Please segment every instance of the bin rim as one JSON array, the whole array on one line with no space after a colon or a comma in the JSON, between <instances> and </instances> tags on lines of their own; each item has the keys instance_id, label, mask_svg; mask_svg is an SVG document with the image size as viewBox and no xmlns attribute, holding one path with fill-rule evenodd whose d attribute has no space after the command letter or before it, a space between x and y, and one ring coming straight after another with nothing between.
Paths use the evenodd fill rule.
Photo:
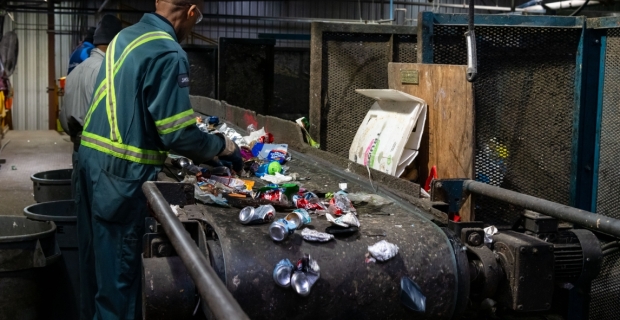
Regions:
<instances>
[{"instance_id":1,"label":"bin rim","mask_svg":"<svg viewBox=\"0 0 620 320\"><path fill-rule=\"evenodd\" d=\"M73 200L57 200L55 201L43 202L30 205L24 208L23 211L24 215L29 219L37 221L46 221L69 222L77 222L77 215L71 216L57 216L45 215L34 213L29 211L30 208L47 204L51 204L65 202L76 202Z\"/></svg>"},{"instance_id":2,"label":"bin rim","mask_svg":"<svg viewBox=\"0 0 620 320\"><path fill-rule=\"evenodd\" d=\"M41 183L51 185L60 184L64 185L68 183L71 183L71 178L65 179L45 179L37 177L35 176L42 173L53 172L67 171L71 171L74 169L69 168L67 169L62 169L45 171L39 172L32 174L30 178L33 182L37 183Z\"/></svg>"},{"instance_id":3,"label":"bin rim","mask_svg":"<svg viewBox=\"0 0 620 320\"><path fill-rule=\"evenodd\" d=\"M0 243L18 242L32 240L49 237L54 235L57 229L56 224L52 221L38 221L30 220L22 216L8 215L6 216L0 217L1 220L5 217L9 218L20 218L32 222L42 222L51 224L51 228L48 230L42 232L29 234L25 235L9 236L0 236Z\"/></svg>"}]
</instances>

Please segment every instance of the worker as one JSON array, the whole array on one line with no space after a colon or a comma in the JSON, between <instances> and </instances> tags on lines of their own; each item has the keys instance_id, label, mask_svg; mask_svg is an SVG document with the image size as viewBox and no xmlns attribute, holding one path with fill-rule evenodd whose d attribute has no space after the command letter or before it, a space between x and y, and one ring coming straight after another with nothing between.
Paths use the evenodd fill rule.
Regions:
<instances>
[{"instance_id":1,"label":"worker","mask_svg":"<svg viewBox=\"0 0 620 320\"><path fill-rule=\"evenodd\" d=\"M145 220L147 213L146 198L141 188L144 182L155 180L170 150L201 163L218 156L222 160L233 163L233 170L242 172L243 164L238 146L225 136L206 133L198 130L189 98L190 73L187 56L179 44L202 18L203 0L156 0L156 13L148 13L136 24L121 31L110 44L98 76L91 105L85 120L80 147L76 204L78 208L78 230L81 279L96 278L96 284L93 288L88 281L82 281L81 319L141 319L141 257Z\"/></svg>"},{"instance_id":2,"label":"worker","mask_svg":"<svg viewBox=\"0 0 620 320\"><path fill-rule=\"evenodd\" d=\"M79 147L81 133L84 123L84 118L89 108L94 89L95 84L104 56L109 44L122 28L121 21L113 15L107 14L101 20L92 37L92 41L95 47L91 52L89 57L77 66L71 74L66 77L65 88L65 92L59 118L64 131L69 134L74 145L74 162L77 155L77 151Z\"/></svg>"},{"instance_id":3,"label":"worker","mask_svg":"<svg viewBox=\"0 0 620 320\"><path fill-rule=\"evenodd\" d=\"M93 43L94 39L94 33L97 28L90 27L87 32L86 36L80 44L72 53L70 57L67 75L71 73L77 66L89 57L91 52L95 47Z\"/></svg>"}]
</instances>

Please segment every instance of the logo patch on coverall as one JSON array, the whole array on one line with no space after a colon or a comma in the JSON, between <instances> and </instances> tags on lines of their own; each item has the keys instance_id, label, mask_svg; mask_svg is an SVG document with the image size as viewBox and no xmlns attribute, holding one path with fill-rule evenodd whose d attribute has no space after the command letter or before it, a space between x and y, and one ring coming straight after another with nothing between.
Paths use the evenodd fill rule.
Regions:
<instances>
[{"instance_id":1,"label":"logo patch on coverall","mask_svg":"<svg viewBox=\"0 0 620 320\"><path fill-rule=\"evenodd\" d=\"M180 74L178 77L178 83L179 87L183 88L184 87L188 87L190 83L189 75L187 74Z\"/></svg>"}]
</instances>

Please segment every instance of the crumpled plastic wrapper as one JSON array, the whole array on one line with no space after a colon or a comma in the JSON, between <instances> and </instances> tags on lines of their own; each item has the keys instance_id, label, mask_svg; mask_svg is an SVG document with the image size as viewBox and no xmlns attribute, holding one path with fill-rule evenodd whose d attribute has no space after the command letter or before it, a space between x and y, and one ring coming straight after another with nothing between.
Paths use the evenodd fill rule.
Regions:
<instances>
[{"instance_id":1,"label":"crumpled plastic wrapper","mask_svg":"<svg viewBox=\"0 0 620 320\"><path fill-rule=\"evenodd\" d=\"M497 234L498 233L498 229L494 226L490 226L486 228L484 228L485 235L484 240L485 244L492 244L493 242L493 235Z\"/></svg>"},{"instance_id":2,"label":"crumpled plastic wrapper","mask_svg":"<svg viewBox=\"0 0 620 320\"><path fill-rule=\"evenodd\" d=\"M227 202L227 200L220 195L216 196L210 193L203 191L197 184L197 180L195 176L187 175L181 183L191 183L194 187L194 198L205 204L213 204L228 208L230 206Z\"/></svg>"},{"instance_id":3,"label":"crumpled plastic wrapper","mask_svg":"<svg viewBox=\"0 0 620 320\"><path fill-rule=\"evenodd\" d=\"M221 125L217 130L226 136L240 147L247 147L249 146L244 138L235 130L231 128L230 128L225 124Z\"/></svg>"},{"instance_id":4,"label":"crumpled plastic wrapper","mask_svg":"<svg viewBox=\"0 0 620 320\"><path fill-rule=\"evenodd\" d=\"M349 193L347 196L350 201L355 205L358 206L362 205L370 207L376 209L380 209L384 207L392 204L393 202L383 197L376 194L365 193L361 192L355 193Z\"/></svg>"},{"instance_id":5,"label":"crumpled plastic wrapper","mask_svg":"<svg viewBox=\"0 0 620 320\"><path fill-rule=\"evenodd\" d=\"M261 177L261 179L276 184L281 184L285 182L289 182L293 180L293 177L284 175L281 174L276 172L274 175L265 174L265 175Z\"/></svg>"},{"instance_id":6,"label":"crumpled plastic wrapper","mask_svg":"<svg viewBox=\"0 0 620 320\"><path fill-rule=\"evenodd\" d=\"M360 227L360 223L357 217L352 213L348 213L340 217L336 218L334 218L331 214L327 213L325 215L327 220L331 223L338 226L345 228L352 227Z\"/></svg>"},{"instance_id":7,"label":"crumpled plastic wrapper","mask_svg":"<svg viewBox=\"0 0 620 320\"><path fill-rule=\"evenodd\" d=\"M340 220L344 223L351 227L351 226L360 227L360 223L358 219L355 214L351 213L347 213L349 214L344 215L337 219L335 220Z\"/></svg>"},{"instance_id":8,"label":"crumpled plastic wrapper","mask_svg":"<svg viewBox=\"0 0 620 320\"><path fill-rule=\"evenodd\" d=\"M420 288L411 278L407 277L401 277L401 303L413 311L423 314L426 310L426 297L422 292Z\"/></svg>"},{"instance_id":9,"label":"crumpled plastic wrapper","mask_svg":"<svg viewBox=\"0 0 620 320\"><path fill-rule=\"evenodd\" d=\"M177 211L181 208L177 205L170 205L170 206L172 210L175 215L176 216L178 217L179 216L179 212Z\"/></svg>"},{"instance_id":10,"label":"crumpled plastic wrapper","mask_svg":"<svg viewBox=\"0 0 620 320\"><path fill-rule=\"evenodd\" d=\"M312 229L306 228L302 230L301 234L303 238L304 239L308 241L317 242L327 242L334 238L334 235L317 231Z\"/></svg>"},{"instance_id":11,"label":"crumpled plastic wrapper","mask_svg":"<svg viewBox=\"0 0 620 320\"><path fill-rule=\"evenodd\" d=\"M246 131L250 133L248 136L243 137L245 141L248 145L252 144L254 142L258 141L258 139L266 135L266 130L265 132L264 127L257 131L254 127L253 125L249 125Z\"/></svg>"},{"instance_id":12,"label":"crumpled plastic wrapper","mask_svg":"<svg viewBox=\"0 0 620 320\"><path fill-rule=\"evenodd\" d=\"M368 247L369 253L376 259L380 261L386 261L394 257L398 252L399 248L395 245L384 240L382 240L373 245Z\"/></svg>"}]
</instances>

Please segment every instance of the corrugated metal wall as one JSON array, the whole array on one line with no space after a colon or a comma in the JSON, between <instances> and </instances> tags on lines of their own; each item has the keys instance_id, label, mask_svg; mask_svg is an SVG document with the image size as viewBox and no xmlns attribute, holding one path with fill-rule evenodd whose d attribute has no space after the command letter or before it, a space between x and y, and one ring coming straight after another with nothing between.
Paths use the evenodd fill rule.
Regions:
<instances>
[{"instance_id":1,"label":"corrugated metal wall","mask_svg":"<svg viewBox=\"0 0 620 320\"><path fill-rule=\"evenodd\" d=\"M213 18L207 17L198 25L194 28L194 32L212 41L205 41L199 37L190 38L186 42L191 44L204 45L212 44L220 37L245 38L257 38L259 33L284 34L310 34L310 23L294 22L295 18L308 18L358 20L380 20L389 18L389 1L372 0L356 1L339 1L320 0L316 1L208 1L202 11L206 15L221 15L223 18ZM417 19L418 12L433 10L433 7L426 5L410 5L396 4L393 8L406 9L406 13L401 11L395 14L395 24L406 24L410 25L416 23L411 19ZM135 9L145 11L154 11L154 0L138 0L136 1L122 1L121 9L128 10ZM309 41L285 40L278 40L277 46L294 47L309 47ZM136 23L142 15L122 13L120 18L129 24ZM436 12L447 13L453 13L466 12L461 9L455 8L439 7ZM447 0L441 2L447 4L462 4L462 0ZM252 17L265 17L273 19L257 19ZM290 21L276 21L279 17Z\"/></svg>"},{"instance_id":2,"label":"corrugated metal wall","mask_svg":"<svg viewBox=\"0 0 620 320\"><path fill-rule=\"evenodd\" d=\"M15 22L5 18L5 32L15 29L19 42L19 51L18 62L11 80L14 87L14 97L12 113L13 119L13 128L17 130L44 130L48 128L48 96L46 90L48 84L47 29L47 16L42 14L26 13L14 13Z\"/></svg>"},{"instance_id":3,"label":"corrugated metal wall","mask_svg":"<svg viewBox=\"0 0 620 320\"><path fill-rule=\"evenodd\" d=\"M19 44L19 53L17 66L11 80L14 86L13 129L18 130L48 130L48 124L48 50L47 15L35 13L13 13L14 21L7 17L4 27L5 32L15 30L18 36ZM58 14L55 17L55 79L66 76L70 55L81 40L81 30L77 27L78 15ZM58 6L68 7L73 6L72 2L61 2Z\"/></svg>"}]
</instances>

